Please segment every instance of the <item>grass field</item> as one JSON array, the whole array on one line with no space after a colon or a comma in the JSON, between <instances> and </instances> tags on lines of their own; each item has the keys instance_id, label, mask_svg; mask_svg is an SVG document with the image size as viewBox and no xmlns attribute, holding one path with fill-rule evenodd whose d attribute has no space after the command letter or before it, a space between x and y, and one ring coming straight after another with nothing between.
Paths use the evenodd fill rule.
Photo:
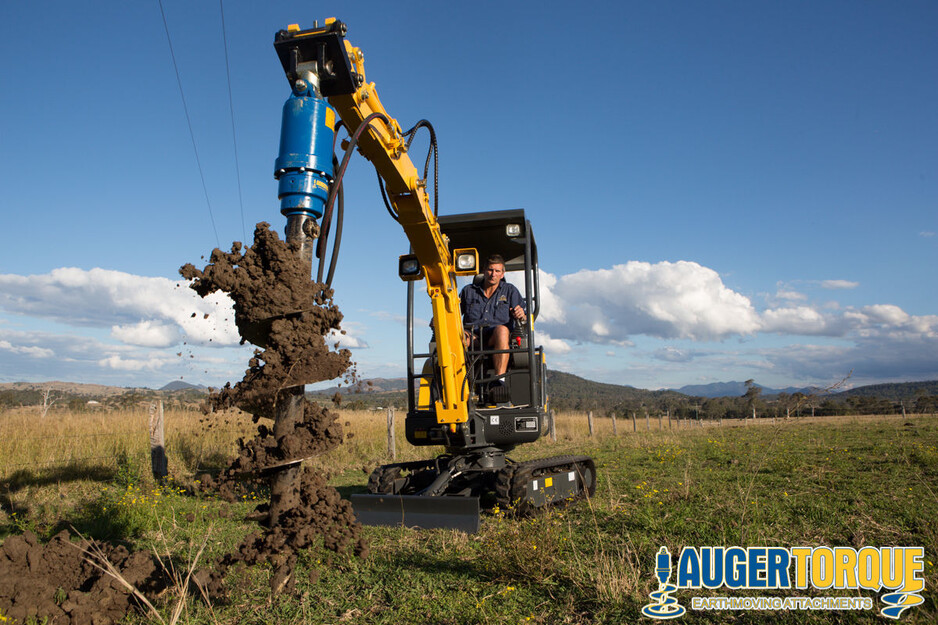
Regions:
<instances>
[{"instance_id":1,"label":"grass field","mask_svg":"<svg viewBox=\"0 0 938 625\"><path fill-rule=\"evenodd\" d=\"M521 521L496 514L485 515L481 533L469 536L457 532L365 528L372 547L366 560L313 549L301 561L296 596L270 596L266 568L248 569L230 580L229 600L212 606L190 599L180 622L210 623L625 623L646 620L639 612L656 586L654 555L663 544L675 555L684 546L920 546L925 548L925 603L906 612L900 622L931 623L938 621L938 592L938 419L928 416L761 420L668 429L665 418L659 431L657 420L618 421L618 436L613 436L611 420L596 418L595 436L589 437L585 415L570 414L557 416L557 443L547 437L516 452L516 460L570 453L587 453L596 459L600 481L594 499ZM0 413L0 538L30 528L46 538L70 524L84 533L170 554L175 565L185 570L201 545L207 559L232 548L251 527L240 519L266 494L246 490L239 505L186 494L183 487L201 471L217 470L234 450L236 438L251 433L250 420L238 416L167 412L166 433L172 481L158 488L149 475L147 415L141 412L86 414L51 413L43 420L32 410ZM317 460L344 494L361 491L371 467L387 461L385 413L339 412L353 438L329 455ZM873 596L875 609L861 612L687 612L681 622L884 622L877 596L871 591L800 591L796 594ZM398 460L417 459L428 451L408 448L398 423ZM692 595L732 595L722 591L678 591L675 596L687 608ZM158 603L166 621L180 593L168 592ZM152 617L131 616L130 623L152 622Z\"/></svg>"}]
</instances>

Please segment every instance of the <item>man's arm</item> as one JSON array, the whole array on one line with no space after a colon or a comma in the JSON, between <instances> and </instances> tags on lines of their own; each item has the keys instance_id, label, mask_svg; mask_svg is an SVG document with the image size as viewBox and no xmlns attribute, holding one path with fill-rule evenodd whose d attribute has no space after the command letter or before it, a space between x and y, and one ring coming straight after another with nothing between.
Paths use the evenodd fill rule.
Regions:
<instances>
[{"instance_id":1,"label":"man's arm","mask_svg":"<svg viewBox=\"0 0 938 625\"><path fill-rule=\"evenodd\" d=\"M526 320L526 315L525 311L526 307L526 301L522 297L518 289L512 284L508 283L510 287L508 297L510 309L510 315L512 319L522 323Z\"/></svg>"}]
</instances>

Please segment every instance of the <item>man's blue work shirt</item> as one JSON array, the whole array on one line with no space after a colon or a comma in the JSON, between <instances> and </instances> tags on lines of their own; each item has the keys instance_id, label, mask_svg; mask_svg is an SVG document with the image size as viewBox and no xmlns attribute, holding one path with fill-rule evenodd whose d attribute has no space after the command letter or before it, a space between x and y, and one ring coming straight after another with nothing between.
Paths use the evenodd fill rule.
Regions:
<instances>
[{"instance_id":1,"label":"man's blue work shirt","mask_svg":"<svg viewBox=\"0 0 938 625\"><path fill-rule=\"evenodd\" d=\"M465 285L460 295L461 307L464 325L488 327L492 326L503 325L511 327L514 323L510 312L516 305L525 308L525 302L517 288L503 278L490 298L486 298L482 287L474 284Z\"/></svg>"}]
</instances>

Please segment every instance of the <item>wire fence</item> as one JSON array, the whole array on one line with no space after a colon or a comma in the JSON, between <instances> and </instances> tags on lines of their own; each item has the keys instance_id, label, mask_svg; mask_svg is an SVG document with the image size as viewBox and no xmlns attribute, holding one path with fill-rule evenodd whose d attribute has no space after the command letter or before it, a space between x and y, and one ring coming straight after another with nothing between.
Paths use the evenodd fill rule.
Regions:
<instances>
[{"instance_id":1,"label":"wire fence","mask_svg":"<svg viewBox=\"0 0 938 625\"><path fill-rule=\"evenodd\" d=\"M153 427L138 410L131 419L124 418L108 431L79 431L29 434L24 420L11 424L0 421L0 480L6 480L24 470L70 469L79 472L94 465L112 467L127 461L142 465L153 456L155 447L161 447L167 458L200 458L218 450L233 456L237 439L249 434L252 427L247 422L215 430L214 441L207 441L202 421L185 412L170 412L170 434L158 446L153 443ZM542 437L551 441L577 439L601 439L659 432L688 433L716 428L737 428L753 426L779 426L818 423L832 424L875 420L901 425L936 415L905 414L826 417L758 415L744 419L698 418L636 412L627 416L604 415L591 411L554 413L549 411L542 427ZM393 459L400 453L399 444L403 419L389 407L385 426L367 436L386 438L387 459ZM107 429L106 415L102 415L98 423L80 426ZM53 428L55 420L48 417L42 421ZM384 440L376 446L384 449ZM376 417L384 422L383 414Z\"/></svg>"}]
</instances>

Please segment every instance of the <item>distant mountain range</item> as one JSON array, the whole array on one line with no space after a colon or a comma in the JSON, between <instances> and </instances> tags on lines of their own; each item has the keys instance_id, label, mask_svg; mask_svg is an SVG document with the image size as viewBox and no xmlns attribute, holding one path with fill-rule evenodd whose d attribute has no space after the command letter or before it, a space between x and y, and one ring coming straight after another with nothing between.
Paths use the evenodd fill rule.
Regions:
<instances>
[{"instance_id":1,"label":"distant mountain range","mask_svg":"<svg viewBox=\"0 0 938 625\"><path fill-rule=\"evenodd\" d=\"M547 386L552 406L558 410L609 410L616 407L639 406L663 408L681 404L693 404L695 400L707 400L720 397L741 398L746 392L745 383L736 381L703 385L688 385L678 389L646 390L629 386L595 382L565 372L549 370L547 374ZM379 378L365 381L356 386L332 387L307 393L311 396L318 396L319 400L331 398L337 392L343 397L343 405L363 407L392 406L403 407L406 402L406 378ZM843 400L852 396L872 396L892 401L913 400L921 394L938 395L938 381L874 385L823 395ZM782 393L790 395L799 392L809 395L818 395L819 387L790 387L778 389L757 385L762 390L761 397L770 401Z\"/></svg>"},{"instance_id":2,"label":"distant mountain range","mask_svg":"<svg viewBox=\"0 0 938 625\"><path fill-rule=\"evenodd\" d=\"M596 382L560 371L548 370L548 386L552 395L563 395L584 393L596 396L619 395L623 394L635 398L648 394L657 397L663 394L674 393L694 397L714 398L719 397L739 397L746 393L745 383L737 381L713 383L704 385L688 385L675 389L664 389L657 391L650 391L629 386ZM406 378L372 378L352 386L334 386L309 392L320 395L332 395L338 392L343 395L367 393L402 392L406 390ZM754 384L762 390L762 395L792 394L798 392L807 393L817 392L817 387L792 387L776 389Z\"/></svg>"},{"instance_id":3,"label":"distant mountain range","mask_svg":"<svg viewBox=\"0 0 938 625\"><path fill-rule=\"evenodd\" d=\"M737 381L721 382L700 385L686 385L674 390L685 395L710 398L723 397L735 397L742 396L747 390L745 383ZM762 389L762 395L777 395L781 393L792 394L799 392L809 394L817 391L819 387L789 387L781 389L775 389L763 386L756 383L755 386Z\"/></svg>"},{"instance_id":4,"label":"distant mountain range","mask_svg":"<svg viewBox=\"0 0 938 625\"><path fill-rule=\"evenodd\" d=\"M159 389L161 391L176 391L193 389L194 390L204 390L208 388L203 385L194 385L180 380L176 380L166 384Z\"/></svg>"},{"instance_id":5,"label":"distant mountain range","mask_svg":"<svg viewBox=\"0 0 938 625\"><path fill-rule=\"evenodd\" d=\"M687 385L678 389L648 390L629 386L596 382L563 372L550 370L546 376L551 405L557 410L608 410L639 406L664 408L681 404L693 405L696 400L726 397L739 398L746 393L745 383L737 381L702 385ZM207 387L176 380L157 390L59 382L20 383L0 383L0 405L31 405L42 402L43 393L52 392L60 404L72 398L97 399L102 400L119 396L135 398L150 396L198 398L208 392ZM337 392L343 396L343 405L362 407L393 406L403 407L406 403L406 378L374 378L349 386L345 385L316 390L306 390L308 395L320 401L331 399ZM844 403L851 398L877 398L891 402L914 401L923 396L938 396L938 380L869 385L823 395ZM780 393L791 395L795 393L818 394L817 387L792 387L777 389L756 385L762 389L761 398L772 402Z\"/></svg>"}]
</instances>

